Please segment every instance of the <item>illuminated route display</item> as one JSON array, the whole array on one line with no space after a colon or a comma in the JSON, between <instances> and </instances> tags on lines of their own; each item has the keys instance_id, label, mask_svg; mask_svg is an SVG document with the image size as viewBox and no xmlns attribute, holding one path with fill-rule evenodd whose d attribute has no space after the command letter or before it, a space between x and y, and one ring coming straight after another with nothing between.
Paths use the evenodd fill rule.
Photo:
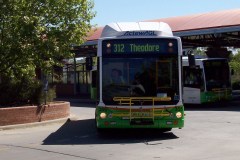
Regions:
<instances>
[{"instance_id":1,"label":"illuminated route display","mask_svg":"<svg viewBox=\"0 0 240 160\"><path fill-rule=\"evenodd\" d=\"M102 44L103 54L138 54L136 53L147 54L151 53L158 54L176 54L178 53L177 50L178 49L177 44L177 40L175 39L160 39L154 38L150 39L145 38L147 39L124 39L104 40Z\"/></svg>"}]
</instances>

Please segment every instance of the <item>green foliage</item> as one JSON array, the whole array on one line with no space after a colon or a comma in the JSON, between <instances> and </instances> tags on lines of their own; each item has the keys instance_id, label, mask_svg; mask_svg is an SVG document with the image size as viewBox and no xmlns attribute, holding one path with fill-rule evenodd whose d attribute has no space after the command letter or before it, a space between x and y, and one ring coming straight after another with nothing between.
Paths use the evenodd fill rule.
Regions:
<instances>
[{"instance_id":1,"label":"green foliage","mask_svg":"<svg viewBox=\"0 0 240 160\"><path fill-rule=\"evenodd\" d=\"M235 70L233 71L238 71L235 73L239 74L240 72L240 50L237 54L233 55L232 55L230 63L230 67L233 69Z\"/></svg>"},{"instance_id":2,"label":"green foliage","mask_svg":"<svg viewBox=\"0 0 240 160\"><path fill-rule=\"evenodd\" d=\"M91 26L90 21L96 14L92 12L93 4L92 0L5 0L0 2L0 92L0 105L5 104L26 103L41 103L42 92L41 83L34 79L36 68L40 68L46 75L52 71L53 66L60 66L63 58L69 58L73 56L70 52L71 45L75 44L79 45L83 43L92 26ZM54 97L54 93L50 89L49 93Z\"/></svg>"},{"instance_id":3,"label":"green foliage","mask_svg":"<svg viewBox=\"0 0 240 160\"><path fill-rule=\"evenodd\" d=\"M231 55L230 60L230 68L233 69L234 73L234 75L232 75L232 85L233 89L240 89L240 51L238 51L238 53L234 55Z\"/></svg>"},{"instance_id":4,"label":"green foliage","mask_svg":"<svg viewBox=\"0 0 240 160\"><path fill-rule=\"evenodd\" d=\"M19 1L15 0L5 0L0 2L0 47L0 74L15 76L15 70L19 70L17 74L21 74L21 71L25 72L31 72L34 68L39 67L46 72L54 65L60 65L62 58L68 58L72 56L69 50L71 44L82 44L91 28L90 20L96 15L91 11L93 7L93 2L86 0L47 0L23 0ZM22 68L26 69L23 71Z\"/></svg>"},{"instance_id":5,"label":"green foliage","mask_svg":"<svg viewBox=\"0 0 240 160\"><path fill-rule=\"evenodd\" d=\"M0 107L2 107L7 106L7 107L23 105L30 105L34 104L35 105L39 105L44 104L45 100L45 94L43 90L43 86L41 82L35 79L27 78L26 77L18 80L15 79L3 78L2 82L0 85L0 89L2 92L0 95ZM46 98L47 102L52 102L55 97L56 99L55 87L51 86L48 91L46 95Z\"/></svg>"},{"instance_id":6,"label":"green foliage","mask_svg":"<svg viewBox=\"0 0 240 160\"><path fill-rule=\"evenodd\" d=\"M41 86L39 82L35 80L31 80L27 78L23 78L18 80L8 78L4 78L2 81L2 83L0 85L0 90L5 92L0 94L0 105L3 106L7 106L5 105L11 106L15 106L24 104L37 103L39 96L38 96L41 91Z\"/></svg>"},{"instance_id":7,"label":"green foliage","mask_svg":"<svg viewBox=\"0 0 240 160\"><path fill-rule=\"evenodd\" d=\"M44 104L45 102L45 97L46 99L47 105L50 101L51 103L56 97L56 90L55 86L50 86L50 87L47 92L41 92L38 99L37 104Z\"/></svg>"},{"instance_id":8,"label":"green foliage","mask_svg":"<svg viewBox=\"0 0 240 160\"><path fill-rule=\"evenodd\" d=\"M206 49L202 47L197 47L199 48L196 48L194 53L196 54L194 55L205 56L206 56L206 52L205 54L206 50Z\"/></svg>"}]
</instances>

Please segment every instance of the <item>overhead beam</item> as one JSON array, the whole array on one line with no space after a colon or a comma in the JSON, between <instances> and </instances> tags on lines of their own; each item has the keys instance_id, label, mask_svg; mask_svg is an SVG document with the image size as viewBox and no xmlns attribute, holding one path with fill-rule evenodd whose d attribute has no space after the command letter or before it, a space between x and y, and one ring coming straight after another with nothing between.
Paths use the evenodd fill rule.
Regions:
<instances>
[{"instance_id":1,"label":"overhead beam","mask_svg":"<svg viewBox=\"0 0 240 160\"><path fill-rule=\"evenodd\" d=\"M176 36L182 37L185 36L199 35L208 34L226 33L227 32L239 32L240 30L240 25L236 26L223 27L219 26L218 28L200 29L192 30L183 31L173 32L173 35Z\"/></svg>"}]
</instances>

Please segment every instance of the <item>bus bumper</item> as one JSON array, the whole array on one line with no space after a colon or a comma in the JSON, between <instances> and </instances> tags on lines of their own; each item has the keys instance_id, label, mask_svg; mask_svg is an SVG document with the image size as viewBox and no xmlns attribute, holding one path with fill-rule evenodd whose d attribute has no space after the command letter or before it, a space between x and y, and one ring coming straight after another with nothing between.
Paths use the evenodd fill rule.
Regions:
<instances>
[{"instance_id":1,"label":"bus bumper","mask_svg":"<svg viewBox=\"0 0 240 160\"><path fill-rule=\"evenodd\" d=\"M96 112L95 118L96 120L96 127L101 129L106 128L157 128L161 129L170 128L183 128L184 126L184 107L182 106L175 106L177 107L165 108L155 108L153 111L152 109L138 110L129 111L129 109L120 109L104 107L97 107Z\"/></svg>"}]
</instances>

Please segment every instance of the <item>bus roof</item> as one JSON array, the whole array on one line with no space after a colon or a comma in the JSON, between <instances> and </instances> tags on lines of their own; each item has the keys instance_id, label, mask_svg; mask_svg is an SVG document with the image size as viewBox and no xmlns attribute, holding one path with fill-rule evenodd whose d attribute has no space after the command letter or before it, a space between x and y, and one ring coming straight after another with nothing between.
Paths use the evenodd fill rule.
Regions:
<instances>
[{"instance_id":1,"label":"bus roof","mask_svg":"<svg viewBox=\"0 0 240 160\"><path fill-rule=\"evenodd\" d=\"M221 60L228 60L225 58L218 58L217 57L215 58L202 57L201 59L201 56L197 57L196 55L195 58L195 64L201 67L200 68L204 67L203 66L202 62L204 61L208 61ZM182 65L185 66L189 66L188 56L183 56L182 59Z\"/></svg>"},{"instance_id":2,"label":"bus roof","mask_svg":"<svg viewBox=\"0 0 240 160\"><path fill-rule=\"evenodd\" d=\"M209 60L221 60L226 59L228 58L217 57L211 58L204 56L198 56L196 55L194 56L196 61ZM182 59L184 61L188 61L188 56L183 56Z\"/></svg>"},{"instance_id":3,"label":"bus roof","mask_svg":"<svg viewBox=\"0 0 240 160\"><path fill-rule=\"evenodd\" d=\"M169 25L163 22L119 22L117 23L111 23L105 26L103 29L101 36L101 38L110 37L142 37L159 36L163 36L172 37L173 35L172 31Z\"/></svg>"}]
</instances>

